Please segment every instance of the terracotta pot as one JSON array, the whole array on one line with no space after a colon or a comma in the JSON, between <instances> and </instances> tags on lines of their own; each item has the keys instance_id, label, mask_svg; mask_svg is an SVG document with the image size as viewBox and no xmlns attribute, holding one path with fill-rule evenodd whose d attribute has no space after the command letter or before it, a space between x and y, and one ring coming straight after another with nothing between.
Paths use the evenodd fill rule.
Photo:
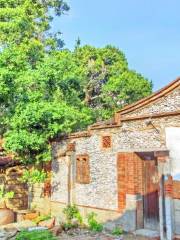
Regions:
<instances>
[{"instance_id":1,"label":"terracotta pot","mask_svg":"<svg viewBox=\"0 0 180 240\"><path fill-rule=\"evenodd\" d=\"M14 221L14 212L10 209L6 208L6 204L4 207L5 208L0 209L0 226L3 225L10 224L8 223L13 223Z\"/></svg>"}]
</instances>

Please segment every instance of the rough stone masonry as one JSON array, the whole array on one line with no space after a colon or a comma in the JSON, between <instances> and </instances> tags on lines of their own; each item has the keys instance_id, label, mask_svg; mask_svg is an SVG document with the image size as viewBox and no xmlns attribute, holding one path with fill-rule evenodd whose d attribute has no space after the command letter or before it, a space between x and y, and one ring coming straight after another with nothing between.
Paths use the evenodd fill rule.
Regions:
<instances>
[{"instance_id":1,"label":"rough stone masonry","mask_svg":"<svg viewBox=\"0 0 180 240\"><path fill-rule=\"evenodd\" d=\"M84 218L92 211L98 213L99 220L103 221L107 226L113 224L122 226L125 230L132 231L142 228L146 228L159 231L161 238L173 239L176 234L180 234L180 182L179 147L174 149L174 144L180 144L179 135L176 135L176 141L171 144L174 138L173 132L179 133L180 125L180 79L177 79L164 88L150 96L122 109L115 114L114 118L108 121L97 123L89 127L87 131L75 133L57 140L52 143L53 151L52 170L51 189L51 197L45 198L35 197L34 201L43 212L42 204L46 200L50 208L51 213L56 216L62 218L62 208L68 204L76 204L79 208ZM172 166L177 166L175 175Z\"/></svg>"}]
</instances>

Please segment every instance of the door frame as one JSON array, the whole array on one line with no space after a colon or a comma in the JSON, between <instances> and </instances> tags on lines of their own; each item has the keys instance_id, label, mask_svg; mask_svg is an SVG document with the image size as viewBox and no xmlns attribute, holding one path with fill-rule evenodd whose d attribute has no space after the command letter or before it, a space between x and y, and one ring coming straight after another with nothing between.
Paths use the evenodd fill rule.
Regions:
<instances>
[{"instance_id":1,"label":"door frame","mask_svg":"<svg viewBox=\"0 0 180 240\"><path fill-rule=\"evenodd\" d=\"M160 182L158 176L158 162L156 158L154 157L152 158L146 159L142 159L143 163L143 169L144 181L143 185L144 185L143 204L143 220L144 228L146 228L152 230L159 230L159 226L158 228L160 216L159 215L159 188ZM155 168L154 173L156 174L155 177L154 181L158 181L154 183L153 184L153 179L149 177L147 173L148 169L148 164L146 163L153 163L154 162L153 167ZM158 212L157 213L156 217L154 214L154 219L149 218L145 215L149 213L149 207L154 207L154 212ZM152 188L154 184L156 184L157 189L156 191L158 192L150 192L149 194L149 189L147 188ZM151 198L150 194L153 194L153 198L154 204L153 203L152 206L147 205L149 204L149 199L147 198ZM148 177L149 179L146 178Z\"/></svg>"}]
</instances>

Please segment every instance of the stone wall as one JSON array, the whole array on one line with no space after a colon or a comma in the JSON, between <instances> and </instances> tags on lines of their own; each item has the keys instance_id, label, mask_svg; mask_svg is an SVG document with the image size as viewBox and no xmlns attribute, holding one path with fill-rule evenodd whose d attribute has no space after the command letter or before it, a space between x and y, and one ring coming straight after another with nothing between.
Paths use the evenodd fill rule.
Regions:
<instances>
[{"instance_id":1,"label":"stone wall","mask_svg":"<svg viewBox=\"0 0 180 240\"><path fill-rule=\"evenodd\" d=\"M13 191L14 193L14 197L8 201L7 207L12 208L10 209L16 210L27 209L28 205L28 189L26 184L21 182L20 177L21 179L23 168L18 166L16 167L8 168L6 171L6 190L9 191Z\"/></svg>"},{"instance_id":2,"label":"stone wall","mask_svg":"<svg viewBox=\"0 0 180 240\"><path fill-rule=\"evenodd\" d=\"M169 94L164 96L165 97L159 98L156 101L156 102L149 103L149 104L141 108L139 108L129 113L125 114L125 117L134 117L138 116L155 114L162 113L179 111L180 107L180 88L175 90Z\"/></svg>"},{"instance_id":3,"label":"stone wall","mask_svg":"<svg viewBox=\"0 0 180 240\"><path fill-rule=\"evenodd\" d=\"M90 161L90 177L91 179L90 184L83 184L75 183L75 194L76 204L98 208L113 210L117 210L118 206L117 197L117 187L116 154L112 149L109 151L103 151L100 147L100 137L98 133L89 138L80 138L76 140L76 155L88 153ZM66 159L66 157L59 157L58 159L54 159L52 165L53 170L52 185L52 189L55 189L52 194L52 200L67 203L67 173L68 169ZM57 144L55 148L62 150L61 144Z\"/></svg>"},{"instance_id":4,"label":"stone wall","mask_svg":"<svg viewBox=\"0 0 180 240\"><path fill-rule=\"evenodd\" d=\"M1 172L0 175L0 185L4 185L5 183L5 173Z\"/></svg>"},{"instance_id":5,"label":"stone wall","mask_svg":"<svg viewBox=\"0 0 180 240\"><path fill-rule=\"evenodd\" d=\"M156 118L152 119L150 124L148 123L147 125L147 120L143 120L129 121L122 122L122 127L115 133L114 142L114 151L116 152L127 151L141 151L139 152L148 151L152 151L165 150L167 149L166 144L166 134L165 129L168 127L180 127L180 117L178 116L166 116L168 117Z\"/></svg>"},{"instance_id":6,"label":"stone wall","mask_svg":"<svg viewBox=\"0 0 180 240\"><path fill-rule=\"evenodd\" d=\"M68 174L68 168L66 160L66 157L60 157L58 158L53 160L52 163L52 173L53 171L51 186L52 184L52 191L51 200L54 201L58 201L63 203L67 203L68 201L68 178L67 180Z\"/></svg>"},{"instance_id":7,"label":"stone wall","mask_svg":"<svg viewBox=\"0 0 180 240\"><path fill-rule=\"evenodd\" d=\"M22 183L20 179L22 175L22 170L23 168L19 166L15 166L17 167L10 167L6 169L1 169L0 180L0 185L4 185L6 191L13 191L14 193L14 194L13 198L6 201L7 207L11 209L16 210L27 209L28 203L28 190L26 184Z\"/></svg>"},{"instance_id":8,"label":"stone wall","mask_svg":"<svg viewBox=\"0 0 180 240\"><path fill-rule=\"evenodd\" d=\"M33 208L37 209L40 213L47 214L47 215L50 214L51 210L50 202L50 198L49 197L45 197L44 194L44 183L40 184L34 184L31 194L32 194L31 204L31 208Z\"/></svg>"},{"instance_id":9,"label":"stone wall","mask_svg":"<svg viewBox=\"0 0 180 240\"><path fill-rule=\"evenodd\" d=\"M96 130L92 131L92 137L83 137L75 139L71 139L58 143L54 143L55 154L57 155L65 151L66 145L70 142L75 142L76 150L75 155L84 154L89 154L90 164L90 170L91 180L90 184L75 184L76 204L112 210L118 210L117 178L117 154L120 152L136 152L150 151L167 150L166 145L165 128L171 126L180 126L180 120L179 116L172 116L170 117L158 118L152 120L152 125L146 126L146 120L131 121L123 122L122 127L112 129ZM52 194L52 200L67 203L67 168L66 157L60 157L54 159L52 164L53 170L52 188L56 189ZM108 150L101 149L101 137L106 134L110 134L112 138L112 147Z\"/></svg>"},{"instance_id":10,"label":"stone wall","mask_svg":"<svg viewBox=\"0 0 180 240\"><path fill-rule=\"evenodd\" d=\"M179 115L164 116L151 118L152 114L180 111L180 90L176 89L170 94L165 95L161 98L157 99L155 103L150 103L144 107L124 115L121 122L121 126L117 126L110 128L99 129L91 128L89 131L89 135L83 136L83 134L79 137L74 136L58 142L53 143L52 177L51 182L52 188L51 199L46 199L47 203L39 194L34 193L34 202L40 204L39 207L43 212L42 204L49 204L52 215L62 215L62 209L70 201L78 205L84 217L89 211L96 211L104 216L104 221L112 220L116 219L118 223L126 226L129 224L130 228L125 230L134 230L137 224L141 225L142 223L137 221L136 214L138 212L138 216L142 215L142 198L137 198L143 193L139 190L131 192L133 184L136 178L139 187L142 183L142 179L138 179L139 173L142 169L142 164L138 164L139 160L133 158L129 158L126 176L130 173L131 179L129 176L126 184L132 185L127 188L131 190L125 195L121 204L120 190L122 177L118 172L118 160L119 153L129 153L165 151L170 150L167 144L166 135L166 129L174 127L180 128L180 119ZM89 156L90 172L90 183L86 184L78 183L76 181L69 183L69 175L74 175L76 156L86 154ZM174 202L175 225L176 229L179 227L179 218L177 217L179 213L179 201L177 198ZM102 136L110 136L112 142L107 149L102 148ZM70 159L67 150L70 143L75 144L75 151ZM128 117L134 117L149 114L149 119L146 119L128 120L124 118ZM167 174L171 174L169 168L172 159L170 158L166 165L167 169ZM70 188L73 193L73 198L69 198L69 192ZM69 167L73 168L69 173ZM164 169L164 174L166 174L166 169ZM40 192L40 188L35 190ZM121 210L119 206L123 206Z\"/></svg>"},{"instance_id":11,"label":"stone wall","mask_svg":"<svg viewBox=\"0 0 180 240\"><path fill-rule=\"evenodd\" d=\"M174 207L174 213L175 227L174 225L175 229L175 233L177 234L180 234L180 199L174 199L173 203Z\"/></svg>"}]
</instances>

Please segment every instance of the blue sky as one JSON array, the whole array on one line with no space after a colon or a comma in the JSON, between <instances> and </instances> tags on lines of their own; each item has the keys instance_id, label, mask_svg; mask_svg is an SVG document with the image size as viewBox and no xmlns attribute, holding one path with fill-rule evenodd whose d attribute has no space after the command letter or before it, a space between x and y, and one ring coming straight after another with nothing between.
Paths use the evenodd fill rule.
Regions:
<instances>
[{"instance_id":1,"label":"blue sky","mask_svg":"<svg viewBox=\"0 0 180 240\"><path fill-rule=\"evenodd\" d=\"M77 38L80 37L82 45L88 44L100 47L111 44L120 48L125 53L129 63L129 67L143 74L144 76L153 81L154 87L154 91L162 87L180 75L180 0L101 0L67 0L71 8L68 14L55 21L52 29L61 31L67 47L72 49Z\"/></svg>"}]
</instances>

